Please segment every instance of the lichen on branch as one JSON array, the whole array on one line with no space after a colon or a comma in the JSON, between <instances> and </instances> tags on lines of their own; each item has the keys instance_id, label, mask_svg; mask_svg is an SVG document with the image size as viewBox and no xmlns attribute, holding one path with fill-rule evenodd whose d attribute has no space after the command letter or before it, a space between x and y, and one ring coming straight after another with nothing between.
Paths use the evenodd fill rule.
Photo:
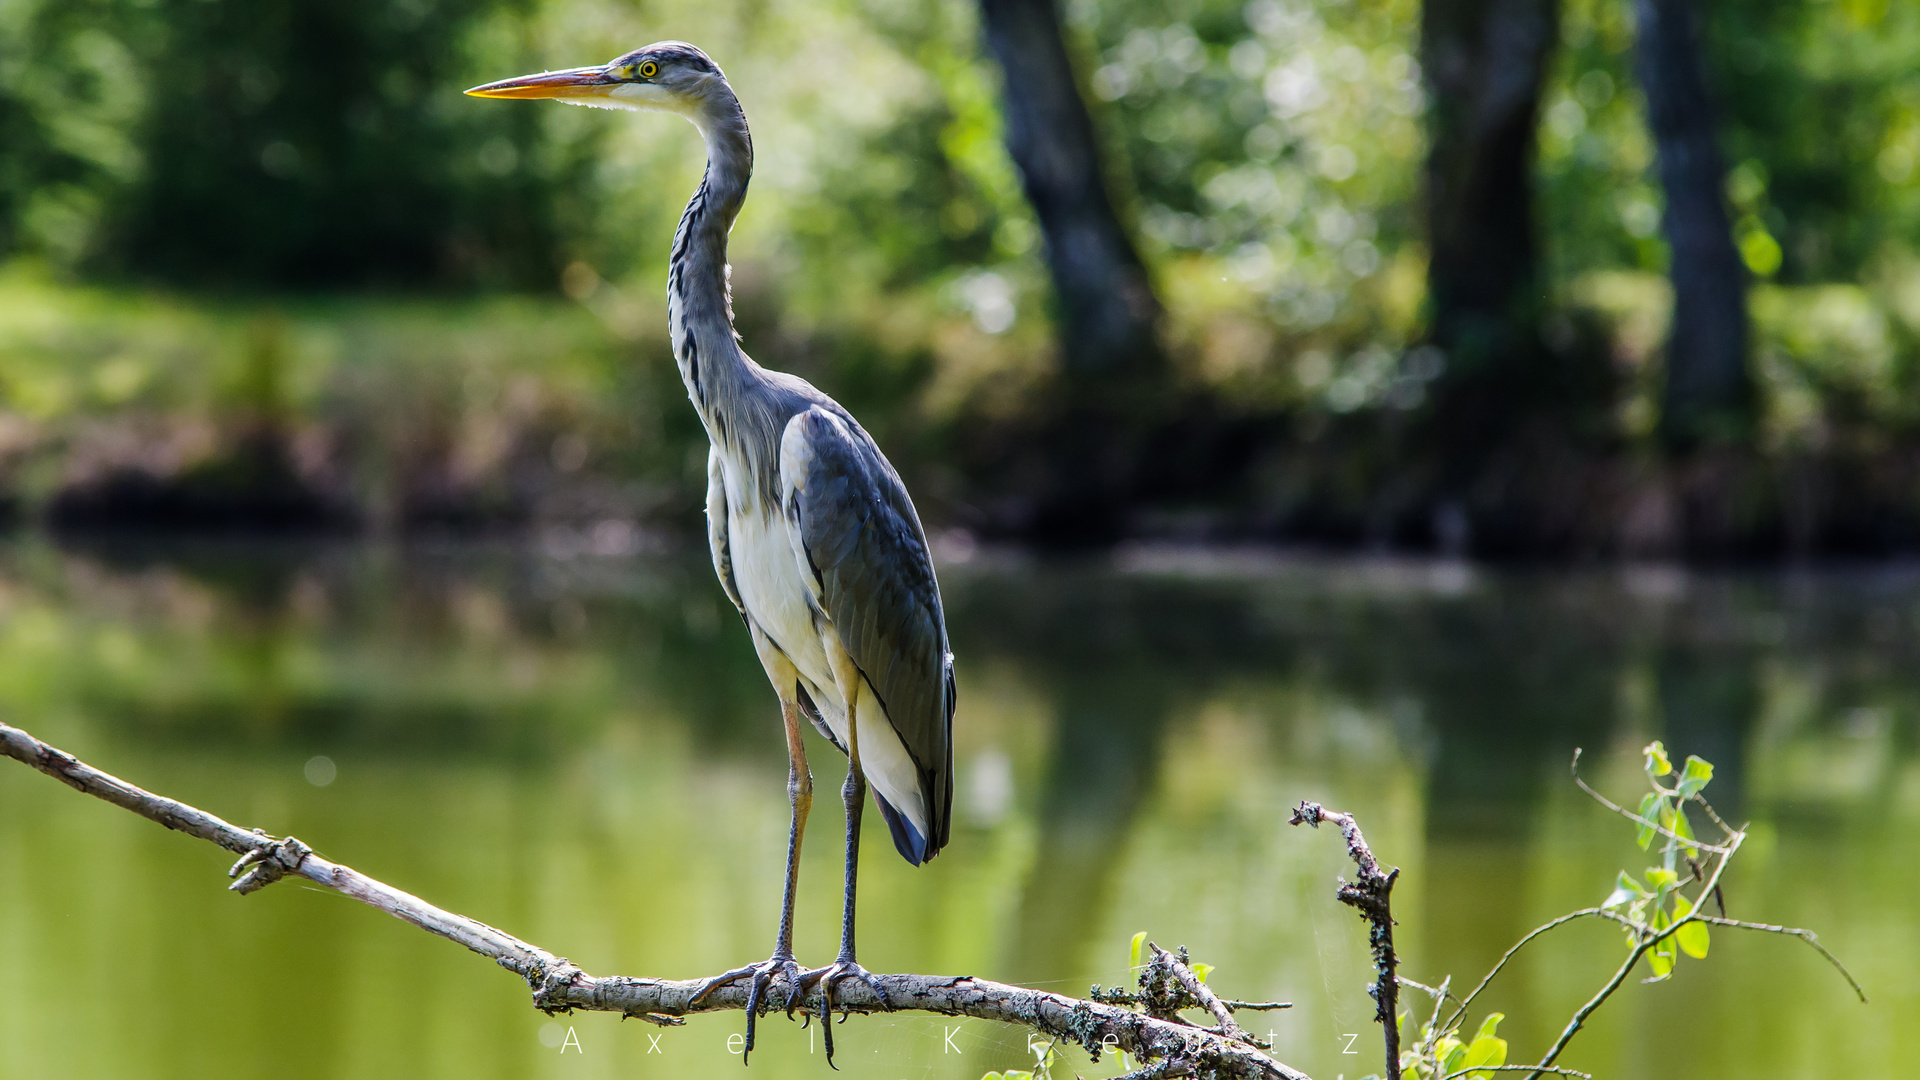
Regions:
<instances>
[{"instance_id":1,"label":"lichen on branch","mask_svg":"<svg viewBox=\"0 0 1920 1080\"><path fill-rule=\"evenodd\" d=\"M236 892L251 893L291 873L350 897L486 957L527 981L535 1008L551 1013L577 1010L611 1012L660 1024L678 1024L689 1014L746 1008L749 987L739 984L724 985L694 1001L706 981L590 975L571 961L472 919L443 909L319 855L297 840L241 828L200 809L144 790L99 770L17 728L0 723L0 755L16 759L81 791L181 832L216 844L241 857L230 871ZM1080 1046L1096 1059L1104 1052L1123 1052L1144 1062L1169 1064L1163 1075L1198 1075L1240 1080L1310 1080L1306 1075L1262 1053L1244 1036L1195 1026L1180 1019L1151 1016L1123 1005L1086 1000L965 976L896 974L876 976L888 999L886 1005L861 980L849 980L835 993L835 1006L847 1014L886 1011L918 1011L1007 1023ZM801 999L819 1011L817 988ZM784 1001L784 986L762 1000Z\"/></svg>"}]
</instances>

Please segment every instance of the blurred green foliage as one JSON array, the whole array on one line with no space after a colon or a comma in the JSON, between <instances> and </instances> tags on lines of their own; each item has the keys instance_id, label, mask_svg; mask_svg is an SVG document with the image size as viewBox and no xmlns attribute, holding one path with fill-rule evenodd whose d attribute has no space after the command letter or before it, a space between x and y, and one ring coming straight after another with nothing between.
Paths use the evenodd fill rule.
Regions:
<instances>
[{"instance_id":1,"label":"blurred green foliage","mask_svg":"<svg viewBox=\"0 0 1920 1080\"><path fill-rule=\"evenodd\" d=\"M206 339L241 340L260 326L353 325L333 376L290 374L288 417L388 462L454 460L450 434L368 448L402 429L371 414L453 416L454 387L512 350L517 378L572 401L575 357L592 354L597 404L544 426L501 422L525 437L492 463L539 459L588 412L641 417L580 431L615 482L678 489L698 439L659 360L666 245L702 164L697 136L676 120L461 98L462 86L545 67L592 63L665 36L697 41L727 67L755 127L757 178L732 244L738 309L748 348L765 362L802 373L855 408L935 503L965 504L967 483L941 466L973 420L1019 418L1053 359L1037 231L1001 142L998 71L981 54L974 8L964 0L798 0L792 3L586 0L272 0L14 0L0 6L0 255L29 265L0 281L0 304L38 304L35 345L14 312L0 350L0 405L19 436L0 448L20 471L19 445L123 408L151 418L193 397L201 419L223 417L234 344L203 352L151 326L221 326ZM1405 349L1423 331L1422 111L1416 0L1073 0L1064 12L1110 156L1111 181L1166 300L1178 380L1228 415L1277 418L1289 453L1347 455L1337 485L1367 492L1401 415L1422 408L1437 358ZM1711 6L1705 46L1723 118L1740 252L1763 286L1754 295L1762 455L1886 454L1920 429L1920 8L1877 0L1746 0ZM1631 71L1631 6L1614 0L1569 0L1541 117L1539 176L1555 350L1605 350L1621 378L1607 452L1652 446L1668 298L1651 143ZM296 300L314 290L451 294L438 301ZM172 348L171 376L152 383L131 358ZM1318 433L1380 421L1334 450ZM514 290L549 294L542 302L459 299ZM109 283L121 293L60 292L76 279ZM1276 465L1255 468L1254 485L1289 485ZM480 487L532 489L496 470ZM394 477L460 468L392 464ZM348 370L378 392L338 390Z\"/></svg>"},{"instance_id":2,"label":"blurred green foliage","mask_svg":"<svg viewBox=\"0 0 1920 1080\"><path fill-rule=\"evenodd\" d=\"M288 298L269 306L65 286L18 269L0 276L0 456L7 471L0 488L39 504L61 489L132 469L164 476L222 456L253 424L268 423L285 436L302 478L325 494L367 511L374 524L483 524L489 519L639 517L691 500L706 466L686 452L701 435L662 346L644 351L621 332L635 321L659 325L663 312L512 296L462 300Z\"/></svg>"},{"instance_id":3,"label":"blurred green foliage","mask_svg":"<svg viewBox=\"0 0 1920 1080\"><path fill-rule=\"evenodd\" d=\"M175 282L259 288L350 284L411 285L435 282L545 285L553 281L555 245L591 220L584 148L544 138L537 117L518 111L470 110L457 92L476 68L528 63L529 50L511 45L531 11L513 0L459 3L442 0L315 2L308 0L135 0L65 4L31 1L10 5L12 61L1 78L10 173L1 183L9 244L95 269Z\"/></svg>"},{"instance_id":4,"label":"blurred green foliage","mask_svg":"<svg viewBox=\"0 0 1920 1080\"><path fill-rule=\"evenodd\" d=\"M1742 253L1755 277L1795 284L1855 280L1914 246L1920 215L1920 93L1920 8L1874 0L1809 3L1750 0L1711 5L1704 20L1706 57L1731 171L1727 189ZM1665 270L1665 252L1658 236L1661 196L1651 174L1652 151L1629 70L1633 33L1630 5L1601 0L1574 0L1565 9L1560 69L1543 114L1542 157L1556 268L1562 276L1598 266Z\"/></svg>"},{"instance_id":5,"label":"blurred green foliage","mask_svg":"<svg viewBox=\"0 0 1920 1080\"><path fill-rule=\"evenodd\" d=\"M1075 11L1097 50L1089 82L1093 97L1108 102L1110 140L1122 151L1148 253L1166 274L1176 317L1204 316L1182 325L1200 378L1278 401L1325 398L1337 411L1350 411L1386 389L1389 349L1403 344L1417 332L1420 224L1416 214L1423 100L1415 54L1419 5L1408 0L1332 4L1282 0L1186 0L1170 4L1129 2L1080 5ZM1221 309L1237 311L1245 321L1241 333L1208 332ZM1276 337L1292 338L1289 348L1275 349Z\"/></svg>"},{"instance_id":6,"label":"blurred green foliage","mask_svg":"<svg viewBox=\"0 0 1920 1080\"><path fill-rule=\"evenodd\" d=\"M1763 228L1780 242L1779 280L1794 283L1853 280L1869 272L1875 262L1914 245L1920 219L1920 33L1920 7L1886 0L1832 0L1820 3L1752 0L1719 6L1708 31L1708 52L1726 116L1726 144L1737 167L1729 192L1741 214L1742 245L1756 274L1769 277L1764 246L1757 266L1746 237Z\"/></svg>"},{"instance_id":7,"label":"blurred green foliage","mask_svg":"<svg viewBox=\"0 0 1920 1080\"><path fill-rule=\"evenodd\" d=\"M472 283L551 286L567 263L583 257L607 277L651 273L697 149L690 138L561 110L472 103L457 92L474 81L538 67L591 62L668 33L704 42L732 71L762 138L751 253L826 275L796 274L792 290L825 309L866 287L891 292L1026 256L1036 240L999 142L995 73L979 59L972 7L960 1L810 0L777 8L583 0L363 0L325 4L309 0L16 0L0 13L0 248L167 281L257 285ZM1176 280L1196 258L1278 329L1303 333L1349 319L1357 335L1404 341L1416 306L1390 294L1396 255L1417 260L1422 97L1415 0L1082 0L1067 7L1116 162L1114 171L1157 266ZM1707 21L1709 62L1724 114L1741 230L1774 239L1745 245L1757 273L1794 283L1855 279L1914 233L1920 209L1920 10L1882 0L1756 1L1716 5ZM1628 4L1571 0L1541 128L1544 207L1556 275L1663 265L1651 152L1626 60L1634 39Z\"/></svg>"}]
</instances>

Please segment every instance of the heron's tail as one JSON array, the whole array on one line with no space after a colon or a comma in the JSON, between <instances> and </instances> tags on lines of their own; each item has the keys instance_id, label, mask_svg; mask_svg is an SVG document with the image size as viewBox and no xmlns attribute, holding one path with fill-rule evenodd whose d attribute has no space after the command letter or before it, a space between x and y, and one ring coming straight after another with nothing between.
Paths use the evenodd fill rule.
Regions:
<instances>
[{"instance_id":1,"label":"heron's tail","mask_svg":"<svg viewBox=\"0 0 1920 1080\"><path fill-rule=\"evenodd\" d=\"M937 842L922 834L905 815L896 810L876 788L873 792L875 800L889 827L897 852L911 864L917 866L934 857L946 840L946 830L942 828Z\"/></svg>"}]
</instances>

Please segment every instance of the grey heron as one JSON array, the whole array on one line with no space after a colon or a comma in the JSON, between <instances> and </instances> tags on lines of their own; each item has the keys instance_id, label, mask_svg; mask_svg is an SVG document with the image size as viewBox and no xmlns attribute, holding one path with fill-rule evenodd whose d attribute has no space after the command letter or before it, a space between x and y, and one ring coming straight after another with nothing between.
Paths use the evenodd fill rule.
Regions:
<instances>
[{"instance_id":1,"label":"grey heron","mask_svg":"<svg viewBox=\"0 0 1920 1080\"><path fill-rule=\"evenodd\" d=\"M837 983L858 977L887 1005L885 990L855 959L855 909L860 821L869 781L898 853L915 866L933 858L949 840L955 687L941 600L922 525L902 481L873 440L846 409L800 378L760 367L743 352L732 321L727 236L744 200L752 165L751 140L742 107L722 72L701 50L682 42L660 42L601 65L535 74L474 87L467 94L500 98L545 98L604 108L677 113L695 124L707 145L707 173L684 211L670 252L669 307L670 344L687 391L709 437L707 512L710 548L718 581L741 615L781 705L789 757L790 828L781 914L772 957L708 980L694 1000L740 978L749 980L745 1053L754 1047L754 1021L777 979L784 982L789 1017L805 992L819 984L828 1061L833 1058L830 1019ZM798 862L813 793L801 730L805 719L849 759L842 795L847 820L841 946L834 964L802 971L792 952L792 929Z\"/></svg>"}]
</instances>

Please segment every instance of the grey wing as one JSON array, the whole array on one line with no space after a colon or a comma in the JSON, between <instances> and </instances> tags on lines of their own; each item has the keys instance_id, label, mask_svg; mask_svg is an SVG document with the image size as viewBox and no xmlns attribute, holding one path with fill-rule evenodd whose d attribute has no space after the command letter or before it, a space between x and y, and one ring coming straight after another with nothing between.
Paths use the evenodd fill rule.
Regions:
<instances>
[{"instance_id":1,"label":"grey wing","mask_svg":"<svg viewBox=\"0 0 1920 1080\"><path fill-rule=\"evenodd\" d=\"M710 448L709 463L709 484L706 503L707 527L711 553L716 574L726 594L745 622L748 616L734 579L729 539L728 506L723 467L717 449Z\"/></svg>"},{"instance_id":2,"label":"grey wing","mask_svg":"<svg viewBox=\"0 0 1920 1080\"><path fill-rule=\"evenodd\" d=\"M781 442L782 507L823 609L847 651L873 689L918 771L931 836L914 846L889 812L897 847L913 863L932 857L948 840L951 813L953 678L942 606L922 527L902 483L870 438L850 419L817 405L791 419Z\"/></svg>"}]
</instances>

